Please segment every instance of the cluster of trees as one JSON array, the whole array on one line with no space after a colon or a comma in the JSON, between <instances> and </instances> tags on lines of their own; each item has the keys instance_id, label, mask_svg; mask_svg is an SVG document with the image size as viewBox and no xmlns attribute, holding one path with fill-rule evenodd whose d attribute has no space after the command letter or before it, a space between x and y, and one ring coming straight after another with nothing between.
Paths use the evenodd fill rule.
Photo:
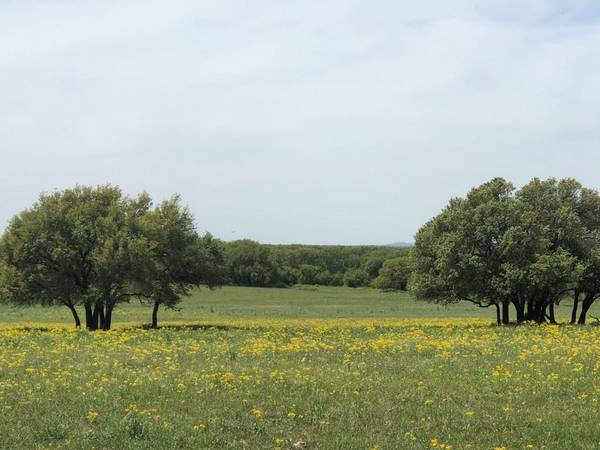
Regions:
<instances>
[{"instance_id":1,"label":"cluster of trees","mask_svg":"<svg viewBox=\"0 0 600 450\"><path fill-rule=\"evenodd\" d=\"M234 285L268 287L285 287L297 284L359 287L370 286L379 275L380 270L386 261L408 255L408 249L402 248L366 246L322 246L300 245L266 245L248 240L241 240L225 244L225 258L229 283Z\"/></svg>"},{"instance_id":2,"label":"cluster of trees","mask_svg":"<svg viewBox=\"0 0 600 450\"><path fill-rule=\"evenodd\" d=\"M509 323L511 304L515 311L517 322L530 321L555 323L554 307L565 298L574 298L571 323L585 324L590 307L600 295L600 195L594 190L585 188L574 179L535 179L519 190L503 178L496 178L468 192L466 198L454 198L440 214L429 222L418 232L411 259L413 273L410 281L411 289L418 298L441 303L468 301L482 307L495 307L498 323Z\"/></svg>"},{"instance_id":3,"label":"cluster of trees","mask_svg":"<svg viewBox=\"0 0 600 450\"><path fill-rule=\"evenodd\" d=\"M197 232L192 215L177 195L155 206L146 193L131 199L114 186L82 187L42 195L34 205L13 218L0 240L0 300L16 305L65 306L71 311L76 326L82 325L78 311L83 309L87 329L110 329L114 309L120 304L136 299L152 307L151 324L156 328L159 308L175 308L194 286L205 285L210 288L224 284L261 287L284 287L296 284L371 286L384 290L411 290L417 298L440 303L468 301L480 307L495 307L498 323L509 323L511 306L515 309L517 322L530 321L555 323L554 307L566 298L573 298L572 323L585 324L590 308L600 295L600 194L571 179L535 179L519 190L503 178L496 178L468 192L466 198L453 198L443 211L420 229L413 249L365 246L262 245L249 239L226 243Z\"/></svg>"},{"instance_id":4,"label":"cluster of trees","mask_svg":"<svg viewBox=\"0 0 600 450\"><path fill-rule=\"evenodd\" d=\"M120 304L135 298L152 307L152 326L157 327L157 314L160 307L175 308L182 296L186 295L192 287L202 284L211 287L222 283L225 276L222 244L209 234L201 236L197 233L192 215L176 195L154 207L148 194L142 194L135 198L126 197L118 187L108 185L95 188L80 187L50 194L42 194L37 203L12 219L0 242L0 298L15 305L41 304L46 306L63 305L71 311L76 327L81 325L78 309L84 309L86 328L110 330L113 311Z\"/></svg>"},{"instance_id":5,"label":"cluster of trees","mask_svg":"<svg viewBox=\"0 0 600 450\"><path fill-rule=\"evenodd\" d=\"M382 289L405 288L406 283L395 279L394 261L406 259L407 249L387 247L364 247L284 245L280 246L264 245L248 240L225 243L208 234L200 235L196 230L193 217L177 196L154 206L148 194L144 193L134 198L124 195L118 187L106 185L97 187L79 187L49 194L42 194L34 205L13 218L0 240L0 300L15 305L64 306L71 311L76 326L81 326L80 311L84 310L86 327L91 330L111 328L113 310L120 304L136 299L152 308L151 325L157 327L159 307L176 308L181 299L195 286L206 285L211 288L223 284L260 287L285 287L297 284L368 286L375 280Z\"/></svg>"}]
</instances>

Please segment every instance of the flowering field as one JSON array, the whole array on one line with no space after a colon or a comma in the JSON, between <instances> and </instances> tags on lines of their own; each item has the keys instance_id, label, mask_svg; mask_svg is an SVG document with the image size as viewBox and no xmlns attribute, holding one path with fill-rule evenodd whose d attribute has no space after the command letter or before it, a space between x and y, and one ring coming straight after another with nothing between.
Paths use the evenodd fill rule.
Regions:
<instances>
[{"instance_id":1,"label":"flowering field","mask_svg":"<svg viewBox=\"0 0 600 450\"><path fill-rule=\"evenodd\" d=\"M0 448L126 448L345 449L600 449L600 327L532 326L497 328L485 319L354 319L249 319L231 318L189 326L171 325L162 329L122 328L109 332L88 333L59 326L46 329L25 329L6 326L0 330Z\"/></svg>"}]
</instances>

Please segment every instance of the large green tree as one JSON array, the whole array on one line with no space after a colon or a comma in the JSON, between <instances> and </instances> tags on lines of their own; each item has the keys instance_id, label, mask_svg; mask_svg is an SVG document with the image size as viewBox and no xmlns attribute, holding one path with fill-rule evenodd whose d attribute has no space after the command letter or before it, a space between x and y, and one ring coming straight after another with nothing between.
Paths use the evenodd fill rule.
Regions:
<instances>
[{"instance_id":1,"label":"large green tree","mask_svg":"<svg viewBox=\"0 0 600 450\"><path fill-rule=\"evenodd\" d=\"M447 208L419 231L413 253L415 272L411 281L412 289L419 298L440 302L467 300L484 307L495 305L504 324L509 322L509 305L514 305L518 322L526 320L555 322L554 305L572 294L585 296L582 314L586 314L591 304L600 294L593 282L600 273L596 268L595 257L598 246L597 234L599 229L600 198L596 192L583 188L576 180L534 179L516 193L511 184L499 177L472 190L465 198L451 200Z\"/></svg>"},{"instance_id":2,"label":"large green tree","mask_svg":"<svg viewBox=\"0 0 600 450\"><path fill-rule=\"evenodd\" d=\"M137 270L145 252L147 243L138 226L139 218L145 214L150 204L149 198L145 193L134 199L123 195L119 188L106 185L94 188L81 186L50 194L42 194L35 204L12 219L0 245L1 254L6 270L4 289L10 302L17 305L40 304L48 306L63 305L71 310L77 327L81 325L76 306L84 307L87 327L92 330L100 328L110 329L113 311L117 304L128 301L132 295L130 274Z\"/></svg>"},{"instance_id":3,"label":"large green tree","mask_svg":"<svg viewBox=\"0 0 600 450\"><path fill-rule=\"evenodd\" d=\"M175 309L180 302L182 297L188 295L193 287L203 284L210 288L222 284L224 276L224 260L222 243L207 233L203 236L198 236L193 216L188 208L182 207L179 196L173 196L143 216L140 222L140 228L146 243L146 253L140 263L140 270L133 274L136 294L141 300L150 302L153 306L151 325L155 329L158 324L158 312L160 307Z\"/></svg>"},{"instance_id":4,"label":"large green tree","mask_svg":"<svg viewBox=\"0 0 600 450\"><path fill-rule=\"evenodd\" d=\"M554 323L554 305L574 290L583 271L581 238L587 231L581 219L578 206L582 188L579 183L571 179L559 180L552 179L544 180L534 179L516 193L514 221L503 241L503 287L510 296L516 310L518 321L531 320L541 322L547 319Z\"/></svg>"},{"instance_id":5,"label":"large green tree","mask_svg":"<svg viewBox=\"0 0 600 450\"><path fill-rule=\"evenodd\" d=\"M480 307L496 307L498 321L508 322L510 298L498 290L502 261L502 238L511 224L513 212L513 185L503 179L497 178L472 190L464 199L458 198L452 199L447 207L436 217L429 222L417 233L415 245L412 254L414 272L411 281L411 288L418 298L441 303L452 303L460 301L468 301Z\"/></svg>"}]
</instances>

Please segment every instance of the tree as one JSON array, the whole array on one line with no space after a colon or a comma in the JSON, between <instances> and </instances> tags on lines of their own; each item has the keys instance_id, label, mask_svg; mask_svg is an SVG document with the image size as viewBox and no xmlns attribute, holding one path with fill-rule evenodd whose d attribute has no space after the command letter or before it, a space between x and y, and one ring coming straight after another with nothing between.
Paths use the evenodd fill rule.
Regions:
<instances>
[{"instance_id":1,"label":"tree","mask_svg":"<svg viewBox=\"0 0 600 450\"><path fill-rule=\"evenodd\" d=\"M256 287L280 287L285 286L282 275L277 264L273 258L270 250L267 246L263 246L257 242L249 240L240 240L228 244L225 251L225 256L229 279L234 285Z\"/></svg>"},{"instance_id":2,"label":"tree","mask_svg":"<svg viewBox=\"0 0 600 450\"><path fill-rule=\"evenodd\" d=\"M600 245L596 244L600 239L595 237L584 260L584 267L574 295L574 303L571 318L571 324L577 323L583 326L586 322L587 314L592 305L600 296ZM581 303L581 311L578 318L577 316L580 298L583 294L583 299Z\"/></svg>"},{"instance_id":3,"label":"tree","mask_svg":"<svg viewBox=\"0 0 600 450\"><path fill-rule=\"evenodd\" d=\"M286 265L280 268L281 283L286 286L291 286L297 284L300 277L299 270Z\"/></svg>"},{"instance_id":4,"label":"tree","mask_svg":"<svg viewBox=\"0 0 600 450\"><path fill-rule=\"evenodd\" d=\"M318 281L321 270L318 266L313 265L309 264L301 264L298 270L299 275L298 278L298 283L302 284L311 285L318 284Z\"/></svg>"},{"instance_id":5,"label":"tree","mask_svg":"<svg viewBox=\"0 0 600 450\"><path fill-rule=\"evenodd\" d=\"M323 285L342 285L345 272L350 269L363 268L368 274L370 279L375 278L381 266L385 260L408 254L408 249L404 248L369 246L322 246L293 244L295 245L265 245L277 266L283 274L283 281L287 286L300 282ZM311 272L316 267L319 271L315 277L313 272L308 279L300 280L300 272L301 266L311 266ZM227 246L237 246L236 242L227 244Z\"/></svg>"},{"instance_id":6,"label":"tree","mask_svg":"<svg viewBox=\"0 0 600 450\"><path fill-rule=\"evenodd\" d=\"M153 329L158 327L158 313L160 306L174 310L180 302L182 297L188 295L193 287L205 284L210 288L222 284L224 273L224 262L222 244L209 234L200 237L196 230L193 217L189 209L181 206L180 197L176 195L143 216L140 222L140 228L147 244L145 257L134 277L135 293L141 300L150 302L153 306L151 325Z\"/></svg>"},{"instance_id":7,"label":"tree","mask_svg":"<svg viewBox=\"0 0 600 450\"><path fill-rule=\"evenodd\" d=\"M407 289L407 285L412 271L411 262L409 257L404 256L401 257L390 259L384 262L379 272L379 275L374 279L373 284L374 287L385 291L403 291Z\"/></svg>"},{"instance_id":8,"label":"tree","mask_svg":"<svg viewBox=\"0 0 600 450\"><path fill-rule=\"evenodd\" d=\"M46 306L63 305L71 310L76 326L81 325L76 307L83 306L85 310L87 329L94 330L99 328L110 329L112 313L118 303L129 301L131 297L131 274L138 269L137 265L146 250L146 243L137 226L138 219L148 210L150 198L145 193L134 199L124 196L117 187L107 185L94 188L81 186L50 194L42 194L39 199L32 207L13 218L2 239L0 252L8 273L4 277L7 300L17 305L41 304Z\"/></svg>"},{"instance_id":9,"label":"tree","mask_svg":"<svg viewBox=\"0 0 600 450\"><path fill-rule=\"evenodd\" d=\"M364 269L367 273L370 279L373 279L377 277L382 267L387 260L385 256L374 256L368 260L364 265Z\"/></svg>"},{"instance_id":10,"label":"tree","mask_svg":"<svg viewBox=\"0 0 600 450\"><path fill-rule=\"evenodd\" d=\"M584 267L583 272L574 291L574 300L572 312L571 323L585 324L588 311L592 305L600 295L600 195L596 191L586 188L582 188L579 193L576 207L578 216L584 228L577 240L578 248L579 246L578 256ZM578 319L577 319L579 300L582 295L584 296L582 304L582 309Z\"/></svg>"},{"instance_id":11,"label":"tree","mask_svg":"<svg viewBox=\"0 0 600 450\"><path fill-rule=\"evenodd\" d=\"M344 285L348 287L355 288L360 287L367 286L369 282L369 277L366 271L362 269L358 268L353 268L345 272L344 279Z\"/></svg>"},{"instance_id":12,"label":"tree","mask_svg":"<svg viewBox=\"0 0 600 450\"><path fill-rule=\"evenodd\" d=\"M513 186L502 178L496 178L472 190L465 199L452 199L447 207L436 217L418 231L413 251L414 273L411 279L411 288L417 298L440 303L452 303L460 301L468 301L480 307L496 307L498 322L508 322L510 298L498 289L500 279L502 260L501 242L504 235L510 226L513 213ZM499 311L502 306L502 317Z\"/></svg>"},{"instance_id":13,"label":"tree","mask_svg":"<svg viewBox=\"0 0 600 450\"><path fill-rule=\"evenodd\" d=\"M316 284L324 286L342 286L344 283L343 274L337 273L331 273L327 270L318 273L316 280Z\"/></svg>"},{"instance_id":14,"label":"tree","mask_svg":"<svg viewBox=\"0 0 600 450\"><path fill-rule=\"evenodd\" d=\"M547 319L554 323L554 305L569 293L573 291L582 272L581 258L583 254L580 239L586 232L580 214L580 203L582 187L576 180L571 179L557 180L552 178L545 180L534 178L517 193L515 201L516 209L515 222L509 238L505 242L505 257L508 267L521 273L522 281L513 286L513 303L516 309L518 321L529 320L541 322ZM512 239L518 235L518 239Z\"/></svg>"},{"instance_id":15,"label":"tree","mask_svg":"<svg viewBox=\"0 0 600 450\"><path fill-rule=\"evenodd\" d=\"M463 199L452 199L445 210L419 231L413 254L416 269L411 281L413 290L419 298L440 302L467 300L481 307L496 306L498 321L509 322L509 304L514 305L518 322L526 320L555 322L554 306L574 291L576 299L585 291L584 310L588 309L598 291L591 281L599 274L595 267L593 250L596 246L599 227L600 199L596 192L584 189L576 180L534 179L515 194L511 184L498 178L474 189Z\"/></svg>"}]
</instances>

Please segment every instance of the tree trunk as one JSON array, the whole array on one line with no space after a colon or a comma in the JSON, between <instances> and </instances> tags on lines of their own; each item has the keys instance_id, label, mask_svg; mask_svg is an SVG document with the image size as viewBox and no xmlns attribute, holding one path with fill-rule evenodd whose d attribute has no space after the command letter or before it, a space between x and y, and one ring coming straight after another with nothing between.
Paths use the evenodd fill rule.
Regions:
<instances>
[{"instance_id":1,"label":"tree trunk","mask_svg":"<svg viewBox=\"0 0 600 450\"><path fill-rule=\"evenodd\" d=\"M589 307L584 301L582 308L579 318L578 323L580 325L585 325L586 323L586 318L588 309L589 311Z\"/></svg>"},{"instance_id":2,"label":"tree trunk","mask_svg":"<svg viewBox=\"0 0 600 450\"><path fill-rule=\"evenodd\" d=\"M160 303L155 301L152 313L152 319L151 328L156 329L158 326L158 319L157 317L160 304Z\"/></svg>"},{"instance_id":3,"label":"tree trunk","mask_svg":"<svg viewBox=\"0 0 600 450\"><path fill-rule=\"evenodd\" d=\"M95 305L93 309L92 322L92 329L95 330L99 329L99 309L98 305Z\"/></svg>"},{"instance_id":4,"label":"tree trunk","mask_svg":"<svg viewBox=\"0 0 600 450\"><path fill-rule=\"evenodd\" d=\"M510 313L509 306L510 306L509 302L505 301L503 302L502 303L502 323L506 325L510 323Z\"/></svg>"},{"instance_id":5,"label":"tree trunk","mask_svg":"<svg viewBox=\"0 0 600 450\"><path fill-rule=\"evenodd\" d=\"M586 319L587 313L589 310L595 299L595 295L593 294L586 294L586 296L583 302L581 313L578 322L579 325L585 325L586 323Z\"/></svg>"},{"instance_id":6,"label":"tree trunk","mask_svg":"<svg viewBox=\"0 0 600 450\"><path fill-rule=\"evenodd\" d=\"M104 315L103 313L103 325L102 329L106 331L110 330L111 329L112 317L112 313L115 305L109 304L106 305L106 311Z\"/></svg>"},{"instance_id":7,"label":"tree trunk","mask_svg":"<svg viewBox=\"0 0 600 450\"><path fill-rule=\"evenodd\" d=\"M527 302L527 311L525 316L526 320L534 320L536 319L535 314L535 305L533 299L529 299Z\"/></svg>"},{"instance_id":8,"label":"tree trunk","mask_svg":"<svg viewBox=\"0 0 600 450\"><path fill-rule=\"evenodd\" d=\"M494 305L496 309L497 326L498 325L499 327L502 323L501 316L500 307L497 302Z\"/></svg>"},{"instance_id":9,"label":"tree trunk","mask_svg":"<svg viewBox=\"0 0 600 450\"><path fill-rule=\"evenodd\" d=\"M73 304L68 304L67 306L70 310L72 313L75 323L76 328L80 328L81 326L81 322L78 314L76 309Z\"/></svg>"},{"instance_id":10,"label":"tree trunk","mask_svg":"<svg viewBox=\"0 0 600 450\"><path fill-rule=\"evenodd\" d=\"M97 329L97 315L96 318L92 307L90 304L85 304L86 324L87 329L91 331L93 331Z\"/></svg>"},{"instance_id":11,"label":"tree trunk","mask_svg":"<svg viewBox=\"0 0 600 450\"><path fill-rule=\"evenodd\" d=\"M553 303L552 302L549 306L549 320L551 324L557 324L555 316L555 304Z\"/></svg>"},{"instance_id":12,"label":"tree trunk","mask_svg":"<svg viewBox=\"0 0 600 450\"><path fill-rule=\"evenodd\" d=\"M580 291L576 289L574 296L574 300L573 307L571 315L571 319L570 324L575 324L577 320L578 304L579 306Z\"/></svg>"},{"instance_id":13,"label":"tree trunk","mask_svg":"<svg viewBox=\"0 0 600 450\"><path fill-rule=\"evenodd\" d=\"M517 301L518 302L513 302L513 303L515 307L517 319L517 323L522 323L526 320L525 313L525 309L524 304L521 303Z\"/></svg>"},{"instance_id":14,"label":"tree trunk","mask_svg":"<svg viewBox=\"0 0 600 450\"><path fill-rule=\"evenodd\" d=\"M535 321L539 324L545 322L545 316L544 314L546 305L539 301L537 302L536 302L534 311L535 317L534 316Z\"/></svg>"},{"instance_id":15,"label":"tree trunk","mask_svg":"<svg viewBox=\"0 0 600 450\"><path fill-rule=\"evenodd\" d=\"M104 304L101 304L97 306L98 310L98 328L103 330L107 329L105 327L105 319Z\"/></svg>"}]
</instances>

